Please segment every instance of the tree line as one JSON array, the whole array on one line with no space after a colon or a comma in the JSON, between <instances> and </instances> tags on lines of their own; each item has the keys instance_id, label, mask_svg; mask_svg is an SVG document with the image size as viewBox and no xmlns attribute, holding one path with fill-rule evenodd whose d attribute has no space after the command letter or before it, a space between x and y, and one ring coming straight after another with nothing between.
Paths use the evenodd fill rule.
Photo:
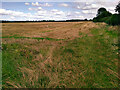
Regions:
<instances>
[{"instance_id":1,"label":"tree line","mask_svg":"<svg viewBox=\"0 0 120 90\"><path fill-rule=\"evenodd\" d=\"M92 19L89 20L85 19L73 19L69 20L56 20L58 21L54 20L42 20L34 21L36 20L30 21L10 21L4 20L0 21L2 23L15 23L13 22L17 23L22 22L20 23L31 22L74 22L87 21L92 21Z\"/></svg>"},{"instance_id":2,"label":"tree line","mask_svg":"<svg viewBox=\"0 0 120 90\"><path fill-rule=\"evenodd\" d=\"M115 12L118 12L118 14L113 14L108 11L104 8L103 7L98 9L98 11L96 17L93 18L93 22L104 22L110 25L120 25L120 1L117 6L116 4Z\"/></svg>"}]
</instances>

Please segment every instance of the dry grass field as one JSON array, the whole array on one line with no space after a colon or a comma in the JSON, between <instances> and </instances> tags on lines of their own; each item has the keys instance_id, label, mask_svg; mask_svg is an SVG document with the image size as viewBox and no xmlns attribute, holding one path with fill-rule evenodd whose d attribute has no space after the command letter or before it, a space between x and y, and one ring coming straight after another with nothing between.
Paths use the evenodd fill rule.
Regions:
<instances>
[{"instance_id":1,"label":"dry grass field","mask_svg":"<svg viewBox=\"0 0 120 90\"><path fill-rule=\"evenodd\" d=\"M118 73L118 36L117 26L109 26L103 23L83 22L41 22L37 23L2 23L2 66L3 66L2 70L3 88L109 88L118 87L118 82L119 78Z\"/></svg>"}]
</instances>

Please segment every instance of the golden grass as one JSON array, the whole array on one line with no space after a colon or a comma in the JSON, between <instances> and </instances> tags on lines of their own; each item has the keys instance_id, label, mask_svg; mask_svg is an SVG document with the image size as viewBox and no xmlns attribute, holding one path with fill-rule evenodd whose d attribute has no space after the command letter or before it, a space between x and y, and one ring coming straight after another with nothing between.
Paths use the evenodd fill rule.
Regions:
<instances>
[{"instance_id":1,"label":"golden grass","mask_svg":"<svg viewBox=\"0 0 120 90\"><path fill-rule=\"evenodd\" d=\"M89 36L94 36L92 35L90 30L93 28L98 28L98 25L92 22L46 22L43 22L39 23L3 23L2 25L3 31L2 36L11 36L15 35L19 37L19 36L30 37L45 37L57 39L66 39L64 40L58 41L42 40L30 39L22 38L24 39L7 38L3 38L3 43L6 44L12 44L16 43L21 45L31 51L33 51L33 56L32 61L28 63L26 58L26 61L24 61L28 66L25 67L25 66L22 67L18 66L20 72L21 70L22 74L22 77L20 82L18 83L14 83L8 80L6 83L11 85L13 87L18 88L35 87L35 86L40 88L49 87L55 88L64 86L65 87L69 87L69 88L82 86L83 87L87 87L87 83L84 81L89 78L84 75L88 72L94 73L96 71L95 70L92 66L87 69L82 66L82 65L78 67L74 67L73 63L69 64L62 61L62 56L60 56L59 53L60 52L56 53L54 52L58 51L61 47L65 48L63 47L69 42L75 39L80 37L81 38L85 36L86 34ZM117 77L118 74L110 69L109 68L107 69L108 75L111 74L120 79L119 77ZM93 86L101 88L104 86L97 84L99 83L93 83ZM68 60L71 58L72 58L72 54L66 53L65 52L66 56L64 57L69 57ZM86 63L85 65L87 66L86 60L83 57L80 62ZM39 84L41 83L43 79L45 79L44 84L45 85ZM113 49L117 49L117 47L113 47ZM78 77L81 80L79 81L78 82ZM92 76L88 79L91 80ZM25 50L21 50L22 53ZM83 52L84 55L87 52ZM58 57L54 55L59 55L59 56ZM81 33L82 33L82 35L78 35ZM103 34L102 32L99 34ZM108 38L110 37L106 37L106 39ZM102 57L101 55L101 57L99 56L101 59ZM68 82L70 83L66 83L66 81ZM110 83L114 84L113 82ZM85 48L85 47L86 46L82 47ZM74 47L71 48L74 49ZM8 87L7 84L6 87Z\"/></svg>"}]
</instances>

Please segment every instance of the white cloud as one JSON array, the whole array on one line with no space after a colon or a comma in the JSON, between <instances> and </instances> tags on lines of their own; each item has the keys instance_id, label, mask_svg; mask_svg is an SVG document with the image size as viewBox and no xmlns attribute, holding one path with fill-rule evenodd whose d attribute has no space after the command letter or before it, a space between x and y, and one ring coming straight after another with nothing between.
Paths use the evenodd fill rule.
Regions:
<instances>
[{"instance_id":1,"label":"white cloud","mask_svg":"<svg viewBox=\"0 0 120 90\"><path fill-rule=\"evenodd\" d=\"M32 6L39 6L44 7L48 7L53 6L51 4L47 3L45 3L41 4L37 2L33 3L32 1Z\"/></svg>"},{"instance_id":2,"label":"white cloud","mask_svg":"<svg viewBox=\"0 0 120 90\"><path fill-rule=\"evenodd\" d=\"M52 13L55 15L63 15L66 14L62 11L56 9L52 9L51 12Z\"/></svg>"},{"instance_id":3,"label":"white cloud","mask_svg":"<svg viewBox=\"0 0 120 90\"><path fill-rule=\"evenodd\" d=\"M66 14L67 19L84 19L84 17L81 13L76 11L74 12L71 11L67 13Z\"/></svg>"},{"instance_id":4,"label":"white cloud","mask_svg":"<svg viewBox=\"0 0 120 90\"><path fill-rule=\"evenodd\" d=\"M115 13L115 7L107 7L107 10L111 12L111 13Z\"/></svg>"},{"instance_id":5,"label":"white cloud","mask_svg":"<svg viewBox=\"0 0 120 90\"><path fill-rule=\"evenodd\" d=\"M33 3L32 1L32 6L39 6L39 3L37 2Z\"/></svg>"},{"instance_id":6,"label":"white cloud","mask_svg":"<svg viewBox=\"0 0 120 90\"><path fill-rule=\"evenodd\" d=\"M95 10L82 10L82 13L87 14L96 14L97 11Z\"/></svg>"},{"instance_id":7,"label":"white cloud","mask_svg":"<svg viewBox=\"0 0 120 90\"><path fill-rule=\"evenodd\" d=\"M61 3L63 4L59 4L59 5L64 7L68 7L69 5L65 3Z\"/></svg>"},{"instance_id":8,"label":"white cloud","mask_svg":"<svg viewBox=\"0 0 120 90\"><path fill-rule=\"evenodd\" d=\"M10 10L0 9L0 14L2 15L6 15L19 16L25 16L23 12L14 11Z\"/></svg>"},{"instance_id":9,"label":"white cloud","mask_svg":"<svg viewBox=\"0 0 120 90\"><path fill-rule=\"evenodd\" d=\"M37 2L31 4L34 6L39 6L39 3Z\"/></svg>"},{"instance_id":10,"label":"white cloud","mask_svg":"<svg viewBox=\"0 0 120 90\"><path fill-rule=\"evenodd\" d=\"M115 2L116 3L112 2L113 3L100 1L93 2L89 2L85 1L86 2L75 2L71 4L65 3L60 3L58 4L58 3L54 4L49 3L48 1L48 3L44 2L44 3L41 2L37 3L39 2L27 3L26 1L25 5L29 5L32 4L32 6L27 9L31 11L32 12L31 13L27 13L18 11L2 9L0 9L0 15L5 16L10 16L8 17L10 18L6 17L7 20L43 20L52 19L56 20L71 19L83 19L85 18L89 19L95 17L97 13L97 11L100 7L104 7L109 11L113 13L115 13L115 6L118 4ZM52 9L48 7L52 6L54 5L52 4L62 6L63 8L58 8L58 6L52 7ZM69 8L70 9L62 9L65 8L64 7ZM5 17L2 18L5 19ZM30 10L34 10L32 11Z\"/></svg>"},{"instance_id":11,"label":"white cloud","mask_svg":"<svg viewBox=\"0 0 120 90\"><path fill-rule=\"evenodd\" d=\"M28 8L29 11L30 9L30 11L34 9L32 8Z\"/></svg>"},{"instance_id":12,"label":"white cloud","mask_svg":"<svg viewBox=\"0 0 120 90\"><path fill-rule=\"evenodd\" d=\"M105 7L103 5L95 4L92 4L88 5L87 7L87 5L81 9L83 9L83 10L96 9L100 8L101 7Z\"/></svg>"},{"instance_id":13,"label":"white cloud","mask_svg":"<svg viewBox=\"0 0 120 90\"><path fill-rule=\"evenodd\" d=\"M30 4L26 2L25 5L30 5Z\"/></svg>"},{"instance_id":14,"label":"white cloud","mask_svg":"<svg viewBox=\"0 0 120 90\"><path fill-rule=\"evenodd\" d=\"M84 19L84 16L77 16L74 18L79 19Z\"/></svg>"},{"instance_id":15,"label":"white cloud","mask_svg":"<svg viewBox=\"0 0 120 90\"><path fill-rule=\"evenodd\" d=\"M28 10L33 11L31 10L38 11L42 10L42 7L37 7L39 8L28 8Z\"/></svg>"},{"instance_id":16,"label":"white cloud","mask_svg":"<svg viewBox=\"0 0 120 90\"><path fill-rule=\"evenodd\" d=\"M9 17L9 19L7 18L7 20L43 20L51 19L58 20L66 18L66 16L65 12L64 12L60 10L55 9L48 11L49 10L45 10L41 8L38 8L41 10L35 10L38 12L31 14L32 13L27 13L15 11L10 10L0 9L0 13L3 17ZM29 8L29 10L33 10L33 8ZM4 20L6 20L5 18Z\"/></svg>"},{"instance_id":17,"label":"white cloud","mask_svg":"<svg viewBox=\"0 0 120 90\"><path fill-rule=\"evenodd\" d=\"M80 12L76 11L75 14L80 14Z\"/></svg>"},{"instance_id":18,"label":"white cloud","mask_svg":"<svg viewBox=\"0 0 120 90\"><path fill-rule=\"evenodd\" d=\"M90 2L86 2L86 5L90 5L91 3Z\"/></svg>"},{"instance_id":19,"label":"white cloud","mask_svg":"<svg viewBox=\"0 0 120 90\"><path fill-rule=\"evenodd\" d=\"M78 9L81 9L81 7L79 6L75 7Z\"/></svg>"},{"instance_id":20,"label":"white cloud","mask_svg":"<svg viewBox=\"0 0 120 90\"><path fill-rule=\"evenodd\" d=\"M42 8L40 7L38 7L38 10L42 10Z\"/></svg>"},{"instance_id":21,"label":"white cloud","mask_svg":"<svg viewBox=\"0 0 120 90\"><path fill-rule=\"evenodd\" d=\"M90 13L89 12L89 10L83 10L82 12L86 14Z\"/></svg>"},{"instance_id":22,"label":"white cloud","mask_svg":"<svg viewBox=\"0 0 120 90\"><path fill-rule=\"evenodd\" d=\"M40 10L42 11L38 11L36 14L36 15L41 16L42 16L45 15L43 16L47 15L48 12L45 10Z\"/></svg>"},{"instance_id":23,"label":"white cloud","mask_svg":"<svg viewBox=\"0 0 120 90\"><path fill-rule=\"evenodd\" d=\"M15 17L13 16L9 17L12 19L15 19Z\"/></svg>"},{"instance_id":24,"label":"white cloud","mask_svg":"<svg viewBox=\"0 0 120 90\"><path fill-rule=\"evenodd\" d=\"M57 12L59 10L55 9L50 10L53 12Z\"/></svg>"},{"instance_id":25,"label":"white cloud","mask_svg":"<svg viewBox=\"0 0 120 90\"><path fill-rule=\"evenodd\" d=\"M29 17L27 16L32 17L34 16L30 13L26 13L17 11L8 10L4 9L0 9L0 15L3 17L9 17L9 19L8 18L3 20L17 20L16 18L19 18L19 21L21 17L22 18L24 19L26 17L27 18ZM22 20L22 19L21 18L21 20Z\"/></svg>"},{"instance_id":26,"label":"white cloud","mask_svg":"<svg viewBox=\"0 0 120 90\"><path fill-rule=\"evenodd\" d=\"M41 6L48 7L53 6L47 3L44 4L41 4Z\"/></svg>"},{"instance_id":27,"label":"white cloud","mask_svg":"<svg viewBox=\"0 0 120 90\"><path fill-rule=\"evenodd\" d=\"M7 14L5 9L0 9L0 15L2 15Z\"/></svg>"},{"instance_id":28,"label":"white cloud","mask_svg":"<svg viewBox=\"0 0 120 90\"><path fill-rule=\"evenodd\" d=\"M64 12L63 11L59 11L54 13L56 15L64 15Z\"/></svg>"}]
</instances>

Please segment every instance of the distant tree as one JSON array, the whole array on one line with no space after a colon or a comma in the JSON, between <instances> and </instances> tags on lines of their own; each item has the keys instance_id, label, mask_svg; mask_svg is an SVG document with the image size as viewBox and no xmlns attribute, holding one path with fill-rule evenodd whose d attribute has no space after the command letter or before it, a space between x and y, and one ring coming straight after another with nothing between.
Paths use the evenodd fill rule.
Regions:
<instances>
[{"instance_id":1,"label":"distant tree","mask_svg":"<svg viewBox=\"0 0 120 90\"><path fill-rule=\"evenodd\" d=\"M84 21L89 21L86 19L84 19Z\"/></svg>"},{"instance_id":2,"label":"distant tree","mask_svg":"<svg viewBox=\"0 0 120 90\"><path fill-rule=\"evenodd\" d=\"M104 8L103 7L98 9L97 17L93 18L93 21L96 22L103 22L109 17L113 14L111 13Z\"/></svg>"},{"instance_id":3,"label":"distant tree","mask_svg":"<svg viewBox=\"0 0 120 90\"><path fill-rule=\"evenodd\" d=\"M97 17L98 16L104 12L107 11L106 9L102 7L103 8L99 8L98 11Z\"/></svg>"},{"instance_id":4,"label":"distant tree","mask_svg":"<svg viewBox=\"0 0 120 90\"><path fill-rule=\"evenodd\" d=\"M102 18L107 17L112 15L113 14L108 11L105 11L103 12L97 17Z\"/></svg>"},{"instance_id":5,"label":"distant tree","mask_svg":"<svg viewBox=\"0 0 120 90\"><path fill-rule=\"evenodd\" d=\"M115 11L119 13L120 15L120 1L116 7Z\"/></svg>"}]
</instances>

